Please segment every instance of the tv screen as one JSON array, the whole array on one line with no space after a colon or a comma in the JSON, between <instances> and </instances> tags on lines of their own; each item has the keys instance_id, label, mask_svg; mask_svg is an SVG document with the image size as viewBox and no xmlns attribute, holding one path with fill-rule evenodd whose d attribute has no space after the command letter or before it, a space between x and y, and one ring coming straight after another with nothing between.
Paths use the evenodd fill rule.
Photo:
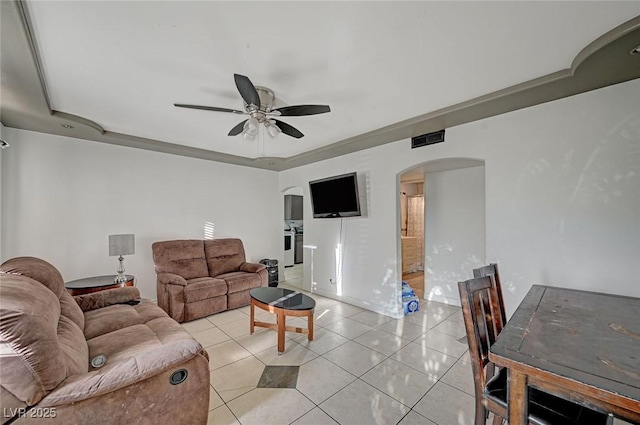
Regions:
<instances>
[{"instance_id":1,"label":"tv screen","mask_svg":"<svg viewBox=\"0 0 640 425\"><path fill-rule=\"evenodd\" d=\"M313 215L314 218L348 217L361 215L358 191L357 176L355 172L341 175L313 181L309 182Z\"/></svg>"}]
</instances>

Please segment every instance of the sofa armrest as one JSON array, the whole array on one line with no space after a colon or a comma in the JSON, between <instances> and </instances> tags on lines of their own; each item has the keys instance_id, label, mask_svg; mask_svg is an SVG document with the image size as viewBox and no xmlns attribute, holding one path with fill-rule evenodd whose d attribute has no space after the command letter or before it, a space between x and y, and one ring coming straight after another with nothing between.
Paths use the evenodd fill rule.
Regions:
<instances>
[{"instance_id":1,"label":"sofa armrest","mask_svg":"<svg viewBox=\"0 0 640 425\"><path fill-rule=\"evenodd\" d=\"M130 357L121 357L117 356L113 359L107 358L105 366L99 369L89 368L88 373L71 375L40 401L39 406L56 406L74 403L94 397L100 396L137 383L149 378L173 369L195 357L202 357L204 366L204 373L208 373L208 360L206 352L198 342L192 338L183 338L183 340L168 344L150 351L141 351Z\"/></svg>"},{"instance_id":2,"label":"sofa armrest","mask_svg":"<svg viewBox=\"0 0 640 425\"><path fill-rule=\"evenodd\" d=\"M262 264L246 262L245 262L243 263L242 263L239 270L243 272L256 273L266 269L266 265Z\"/></svg>"},{"instance_id":3,"label":"sofa armrest","mask_svg":"<svg viewBox=\"0 0 640 425\"><path fill-rule=\"evenodd\" d=\"M122 304L131 303L140 300L140 294L138 289L134 287L122 287L120 288L97 292L77 296L73 297L83 312L85 312L117 304Z\"/></svg>"},{"instance_id":4,"label":"sofa armrest","mask_svg":"<svg viewBox=\"0 0 640 425\"><path fill-rule=\"evenodd\" d=\"M157 279L158 283L185 286L187 285L187 281L183 277L176 274L168 273L157 273Z\"/></svg>"}]
</instances>

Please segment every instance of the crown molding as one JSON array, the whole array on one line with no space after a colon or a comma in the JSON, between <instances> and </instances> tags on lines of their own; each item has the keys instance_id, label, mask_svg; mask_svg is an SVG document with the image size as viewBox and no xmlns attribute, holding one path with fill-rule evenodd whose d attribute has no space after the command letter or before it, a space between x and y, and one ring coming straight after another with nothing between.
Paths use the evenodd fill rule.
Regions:
<instances>
[{"instance_id":1,"label":"crown molding","mask_svg":"<svg viewBox=\"0 0 640 425\"><path fill-rule=\"evenodd\" d=\"M26 3L20 0L1 1L2 97L0 107L0 116L3 126L33 131L213 161L276 171L280 171L305 165L393 142L552 101L631 80L640 77L640 55L630 55L630 51L640 44L640 15L604 34L584 48L574 59L570 68L563 70L460 103L415 117L288 158L272 157L250 158L109 131L93 119L51 109L46 82Z\"/></svg>"}]
</instances>

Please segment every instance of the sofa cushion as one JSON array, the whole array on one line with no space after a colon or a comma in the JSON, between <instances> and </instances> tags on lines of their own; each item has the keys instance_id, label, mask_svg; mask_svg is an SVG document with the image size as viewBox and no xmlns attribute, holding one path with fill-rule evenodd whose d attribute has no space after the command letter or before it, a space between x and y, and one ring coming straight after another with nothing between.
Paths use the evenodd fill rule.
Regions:
<instances>
[{"instance_id":1,"label":"sofa cushion","mask_svg":"<svg viewBox=\"0 0 640 425\"><path fill-rule=\"evenodd\" d=\"M226 295L227 291L227 285L225 281L217 278L207 277L203 278L190 279L184 289L184 299L185 303L189 303L209 298Z\"/></svg>"},{"instance_id":2,"label":"sofa cushion","mask_svg":"<svg viewBox=\"0 0 640 425\"><path fill-rule=\"evenodd\" d=\"M234 272L226 273L218 276L218 278L223 279L227 283L228 287L228 292L229 294L243 291L262 286L262 281L260 275L256 273Z\"/></svg>"},{"instance_id":3,"label":"sofa cushion","mask_svg":"<svg viewBox=\"0 0 640 425\"><path fill-rule=\"evenodd\" d=\"M3 388L28 405L32 405L40 401L45 395L56 387L67 377L88 372L88 347L82 331L76 322L68 317L61 315L61 305L57 295L41 283L23 275L0 273L0 297L2 301L0 309L0 352L3 364L0 370L0 380Z\"/></svg>"},{"instance_id":4,"label":"sofa cushion","mask_svg":"<svg viewBox=\"0 0 640 425\"><path fill-rule=\"evenodd\" d=\"M85 316L86 322L84 335L87 340L94 338L101 335L133 325L142 324L154 319L165 316L164 312L149 300L141 299L140 303L136 305L119 304L85 312Z\"/></svg>"},{"instance_id":5,"label":"sofa cushion","mask_svg":"<svg viewBox=\"0 0 640 425\"><path fill-rule=\"evenodd\" d=\"M88 340L89 352L92 358L101 354L106 356L106 363L99 369L92 369L89 373L69 377L56 390L52 392L41 402L40 406L68 404L107 393L158 374L163 371L197 356L204 355L201 344L194 340L178 323L171 319L158 307L150 301L146 301L147 318L155 316L153 309L158 313L156 318L110 332ZM138 306L122 306L134 310ZM163 399L160 393L159 401Z\"/></svg>"},{"instance_id":6,"label":"sofa cushion","mask_svg":"<svg viewBox=\"0 0 640 425\"><path fill-rule=\"evenodd\" d=\"M219 239L205 240L204 243L205 254L208 268L209 276L213 277L230 272L239 270L241 265L245 262L245 254L243 245L241 239L231 238Z\"/></svg>"},{"instance_id":7,"label":"sofa cushion","mask_svg":"<svg viewBox=\"0 0 640 425\"><path fill-rule=\"evenodd\" d=\"M156 242L152 244L153 257L156 273L171 273L181 276L186 279L190 279L209 276L203 242L202 240L173 240L167 241Z\"/></svg>"}]
</instances>

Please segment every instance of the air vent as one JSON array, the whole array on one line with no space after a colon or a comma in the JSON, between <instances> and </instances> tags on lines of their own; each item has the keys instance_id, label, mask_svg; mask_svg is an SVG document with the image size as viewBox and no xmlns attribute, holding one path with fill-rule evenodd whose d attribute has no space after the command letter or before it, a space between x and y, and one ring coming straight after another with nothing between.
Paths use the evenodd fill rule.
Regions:
<instances>
[{"instance_id":1,"label":"air vent","mask_svg":"<svg viewBox=\"0 0 640 425\"><path fill-rule=\"evenodd\" d=\"M444 137L445 131L444 129L439 131L430 133L415 137L412 137L411 142L411 149L425 146L437 143L444 142Z\"/></svg>"}]
</instances>

